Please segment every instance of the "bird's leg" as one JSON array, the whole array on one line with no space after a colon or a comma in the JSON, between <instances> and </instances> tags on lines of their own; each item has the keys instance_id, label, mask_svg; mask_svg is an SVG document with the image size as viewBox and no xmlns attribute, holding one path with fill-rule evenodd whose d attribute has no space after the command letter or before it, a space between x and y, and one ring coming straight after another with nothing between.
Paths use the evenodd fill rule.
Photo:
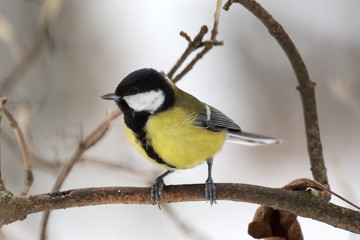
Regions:
<instances>
[{"instance_id":1,"label":"bird's leg","mask_svg":"<svg viewBox=\"0 0 360 240\"><path fill-rule=\"evenodd\" d=\"M213 158L209 158L207 161L208 167L208 177L205 183L205 193L206 201L209 201L211 206L215 203L216 203L216 192L215 185L212 178L212 170Z\"/></svg>"},{"instance_id":2,"label":"bird's leg","mask_svg":"<svg viewBox=\"0 0 360 240\"><path fill-rule=\"evenodd\" d=\"M155 182L152 187L151 190L151 200L153 200L155 195L155 200L160 210L160 205L159 200L160 200L163 188L163 187L165 184L163 178L169 174L173 172L173 171L170 170L168 171L156 178Z\"/></svg>"}]
</instances>

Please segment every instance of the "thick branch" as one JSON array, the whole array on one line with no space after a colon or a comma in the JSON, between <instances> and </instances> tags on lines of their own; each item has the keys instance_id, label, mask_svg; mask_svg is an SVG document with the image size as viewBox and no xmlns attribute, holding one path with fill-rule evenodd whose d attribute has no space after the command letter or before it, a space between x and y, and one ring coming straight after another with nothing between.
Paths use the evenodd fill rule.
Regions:
<instances>
[{"instance_id":1,"label":"thick branch","mask_svg":"<svg viewBox=\"0 0 360 240\"><path fill-rule=\"evenodd\" d=\"M287 33L286 33L281 25L258 3L254 0L230 0L225 4L224 9L227 11L233 2L240 3L253 14L262 22L284 50L291 64L297 78L299 84L298 89L300 91L304 112L305 123L307 142L308 152L310 159L311 169L314 179L329 188L329 185L322 150L316 104L314 87L315 83L311 81L306 67L297 49Z\"/></svg>"},{"instance_id":2,"label":"thick branch","mask_svg":"<svg viewBox=\"0 0 360 240\"><path fill-rule=\"evenodd\" d=\"M264 205L275 209L284 210L300 216L309 218L326 223L335 227L341 228L356 233L360 233L360 212L335 205L313 196L309 192L297 191L292 191L245 184L223 183L216 184L217 194L217 200L225 200L247 202ZM155 204L150 198L150 188L128 187L105 187L103 188L95 188L75 189L66 191L28 196L12 196L10 193L0 204L0 225L7 224L15 221L25 219L28 214L45 211L67 208L93 205L114 204ZM195 185L188 185L166 186L163 191L161 204L178 202L199 201L204 201L204 184L197 184ZM217 207L221 207L221 201Z\"/></svg>"}]
</instances>

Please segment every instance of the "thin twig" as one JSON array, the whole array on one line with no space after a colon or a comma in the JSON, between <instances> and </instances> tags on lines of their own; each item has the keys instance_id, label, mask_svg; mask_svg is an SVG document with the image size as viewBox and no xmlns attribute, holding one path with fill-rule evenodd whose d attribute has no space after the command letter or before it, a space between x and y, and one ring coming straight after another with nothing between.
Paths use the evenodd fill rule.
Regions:
<instances>
[{"instance_id":1,"label":"thin twig","mask_svg":"<svg viewBox=\"0 0 360 240\"><path fill-rule=\"evenodd\" d=\"M203 38L208 31L208 27L204 25L204 26L201 27L199 33L195 36L194 40L191 40L191 39L185 32L181 31L180 34L182 36L188 41L188 46L187 48L173 67L169 72L167 75L171 80L174 74L181 66L184 62L189 56L189 55L197 49L204 46Z\"/></svg>"},{"instance_id":2,"label":"thin twig","mask_svg":"<svg viewBox=\"0 0 360 240\"><path fill-rule=\"evenodd\" d=\"M296 215L316 220L355 233L360 233L360 212L356 211L333 204L314 196L308 192L300 191L290 191L277 188L271 188L246 184L226 183L216 184L218 205L222 205L220 200L246 202L264 205L275 209L287 211ZM76 189L52 193L42 194L30 196L11 196L0 202L0 226L6 224L16 221L25 219L28 214L49 210L86 206L94 205L113 204L154 204L149 193L151 188L139 187L102 187L94 188ZM204 184L195 184L191 185L173 185L164 187L160 204L179 202L202 201L205 203L204 190Z\"/></svg>"},{"instance_id":3,"label":"thin twig","mask_svg":"<svg viewBox=\"0 0 360 240\"><path fill-rule=\"evenodd\" d=\"M22 155L25 171L25 186L23 190L22 191L22 195L27 195L28 192L33 182L33 176L29 154L27 145L23 133L16 120L10 112L4 107L3 112L5 116L9 122L11 127L13 128L16 135L21 148Z\"/></svg>"},{"instance_id":4,"label":"thin twig","mask_svg":"<svg viewBox=\"0 0 360 240\"><path fill-rule=\"evenodd\" d=\"M254 0L230 0L222 7L226 10L228 10L233 2L241 4L253 14L266 26L270 33L277 41L283 49L289 60L295 73L299 86L296 88L300 91L304 112L305 126L307 141L307 147L311 165L311 169L314 179L330 189L324 161L321 142L315 95L315 83L311 81L306 67L302 58L293 42L280 24L258 3ZM324 197L330 200L330 195Z\"/></svg>"},{"instance_id":5,"label":"thin twig","mask_svg":"<svg viewBox=\"0 0 360 240\"><path fill-rule=\"evenodd\" d=\"M182 55L173 67L168 73L167 76L175 82L179 81L187 72L189 72L199 59L200 59L214 46L223 45L223 41L216 40L216 38L218 31L219 16L220 14L222 0L217 0L216 9L214 15L214 24L212 29L211 34L210 40L203 41L204 35L208 32L208 28L206 26L202 26L199 32L193 40L184 32L180 32L180 35L184 37L188 42L188 46ZM189 56L192 52L202 47L203 47L202 51L196 55L190 63L175 77L173 77L175 73L181 66Z\"/></svg>"},{"instance_id":6,"label":"thin twig","mask_svg":"<svg viewBox=\"0 0 360 240\"><path fill-rule=\"evenodd\" d=\"M180 32L180 36L184 37L188 42L190 46L191 43L192 45L192 40L191 39L189 35L188 37L188 34L182 31ZM170 75L171 74L172 76L173 72L171 71L167 74ZM174 68L176 66L175 64Z\"/></svg>"},{"instance_id":7,"label":"thin twig","mask_svg":"<svg viewBox=\"0 0 360 240\"><path fill-rule=\"evenodd\" d=\"M113 120L120 116L123 113L119 110L112 112L109 117L94 130L85 138L80 143L77 149L73 155L70 160L62 169L52 189L52 193L53 192L59 191L63 183L75 164L80 161L83 155L87 150L98 142L102 138L109 128L109 126ZM48 219L49 219L50 211L46 211L43 215L42 222L42 226L40 239L46 239L46 230Z\"/></svg>"},{"instance_id":8,"label":"thin twig","mask_svg":"<svg viewBox=\"0 0 360 240\"><path fill-rule=\"evenodd\" d=\"M222 1L221 0L217 0L217 4L215 13L214 14L214 23L213 28L211 34L211 40L215 41L216 39L216 37L218 33L218 27L220 14Z\"/></svg>"},{"instance_id":9,"label":"thin twig","mask_svg":"<svg viewBox=\"0 0 360 240\"><path fill-rule=\"evenodd\" d=\"M212 48L206 47L202 49L200 53L196 54L196 55L191 61L184 69L184 70L177 75L174 79L174 80L172 81L176 83L179 80L186 74L191 70L196 63L198 61ZM211 46L210 44L209 46Z\"/></svg>"},{"instance_id":10,"label":"thin twig","mask_svg":"<svg viewBox=\"0 0 360 240\"><path fill-rule=\"evenodd\" d=\"M7 99L6 97L0 97L0 135L1 133L1 122L4 108L5 102L6 104ZM0 143L0 191L6 190L5 189L5 185L3 177L2 179L1 162L2 159L1 154L1 140Z\"/></svg>"},{"instance_id":11,"label":"thin twig","mask_svg":"<svg viewBox=\"0 0 360 240\"><path fill-rule=\"evenodd\" d=\"M208 29L206 25L202 26L199 32L196 36L192 42L191 38L184 32L180 32L180 35L184 37L188 42L188 46L187 48L175 64L172 68L167 74L167 76L171 79L172 79L174 74L180 67L191 53L200 47L203 46L203 39L204 35L208 32Z\"/></svg>"}]
</instances>

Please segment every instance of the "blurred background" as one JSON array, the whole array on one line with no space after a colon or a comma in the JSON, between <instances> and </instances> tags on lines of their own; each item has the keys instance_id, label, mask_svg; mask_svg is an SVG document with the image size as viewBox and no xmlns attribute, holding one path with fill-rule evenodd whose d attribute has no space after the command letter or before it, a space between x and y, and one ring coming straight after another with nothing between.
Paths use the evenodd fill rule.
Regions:
<instances>
[{"instance_id":1,"label":"blurred background","mask_svg":"<svg viewBox=\"0 0 360 240\"><path fill-rule=\"evenodd\" d=\"M149 0L145 1L89 0L64 1L60 0L0 0L0 95L8 97L7 107L14 115L23 129L32 154L34 182L29 194L50 192L62 165L68 161L81 139L88 134L106 118L109 109L117 109L114 103L101 100L100 96L113 90L128 73L143 67L152 67L168 73L188 44L178 33L182 30L193 38L203 24L212 29L216 0L180 1ZM228 12L221 10L218 39L224 41L224 46L215 47L178 83L179 87L224 112L233 119L245 130L285 139L286 145L254 148L227 144L215 158L213 176L215 182L235 182L280 187L297 178L311 177L310 165L307 153L301 99L296 87L297 81L287 58L281 48L257 19L240 5L234 4ZM333 190L359 205L360 199L359 184L360 100L360 31L359 1L318 0L288 1L259 1L282 25L294 42L303 58L313 81L317 82L316 93L322 141L330 185ZM119 205L88 207L53 211L50 217L47 232L48 239L60 240L67 239L253 239L247 235L247 228L258 206L253 204L219 201L213 208L204 202L168 204L161 212L156 206L136 205ZM163 170L145 160L132 149L124 137L121 116L112 125L105 137L85 154L84 159L73 168L61 189L106 186L151 186L154 180ZM3 118L1 135L2 170L7 189L19 195L24 185L24 173L21 153L14 134L7 121ZM309 219L298 217L305 239L360 239L358 235ZM7 240L39 239L42 213L30 215L23 221L4 226L2 230ZM204 164L192 169L168 176L165 180L166 184L204 183L208 174ZM26 66L8 81L7 77L18 63ZM348 207L348 205L333 197L332 202ZM28 62L23 57L35 52Z\"/></svg>"}]
</instances>

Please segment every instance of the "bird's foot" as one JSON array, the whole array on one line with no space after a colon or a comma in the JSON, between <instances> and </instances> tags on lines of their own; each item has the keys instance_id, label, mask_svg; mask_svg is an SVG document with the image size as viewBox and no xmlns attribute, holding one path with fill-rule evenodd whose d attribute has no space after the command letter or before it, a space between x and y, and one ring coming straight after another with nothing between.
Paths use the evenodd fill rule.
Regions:
<instances>
[{"instance_id":1,"label":"bird's foot","mask_svg":"<svg viewBox=\"0 0 360 240\"><path fill-rule=\"evenodd\" d=\"M163 188L163 187L165 184L162 177L157 177L159 178L156 178L155 182L152 187L151 190L151 200L154 200L154 196L155 197L155 201L159 208L160 209L161 209L159 201L160 200Z\"/></svg>"},{"instance_id":2,"label":"bird's foot","mask_svg":"<svg viewBox=\"0 0 360 240\"><path fill-rule=\"evenodd\" d=\"M207 203L209 201L211 206L215 203L216 205L216 190L215 185L211 177L210 177L206 180L205 185L205 195Z\"/></svg>"}]
</instances>

